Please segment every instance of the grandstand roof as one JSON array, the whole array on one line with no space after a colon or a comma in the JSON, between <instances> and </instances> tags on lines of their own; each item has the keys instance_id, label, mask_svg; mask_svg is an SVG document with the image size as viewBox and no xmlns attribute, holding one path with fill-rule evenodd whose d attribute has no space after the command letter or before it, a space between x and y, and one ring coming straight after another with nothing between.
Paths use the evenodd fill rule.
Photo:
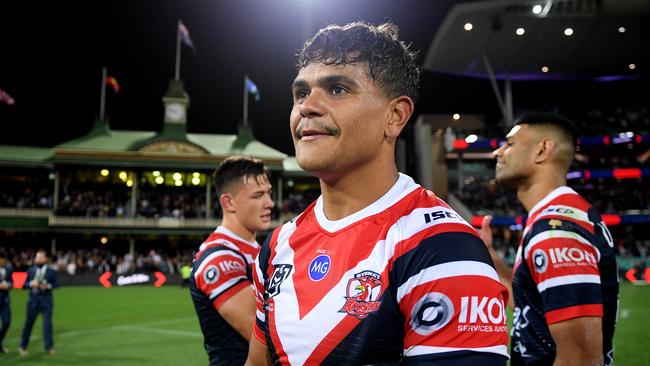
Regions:
<instances>
[{"instance_id":1,"label":"grandstand roof","mask_svg":"<svg viewBox=\"0 0 650 366\"><path fill-rule=\"evenodd\" d=\"M48 160L52 157L53 153L51 148L36 147L28 146L0 145L0 165L23 166L48 166Z\"/></svg>"},{"instance_id":2,"label":"grandstand roof","mask_svg":"<svg viewBox=\"0 0 650 366\"><path fill-rule=\"evenodd\" d=\"M430 46L423 67L429 70L472 77L488 77L487 59L497 79L509 78L513 80L588 78L601 79L633 78L642 75L644 68L635 65L648 65L650 61L650 16L650 2L641 0L594 1L590 0L554 0L538 1L501 0L495 1L470 2L458 4L448 13ZM515 34L518 28L524 29L521 35ZM564 33L567 28L571 28L570 35ZM544 66L549 67L547 72L541 71Z\"/></svg>"}]
</instances>

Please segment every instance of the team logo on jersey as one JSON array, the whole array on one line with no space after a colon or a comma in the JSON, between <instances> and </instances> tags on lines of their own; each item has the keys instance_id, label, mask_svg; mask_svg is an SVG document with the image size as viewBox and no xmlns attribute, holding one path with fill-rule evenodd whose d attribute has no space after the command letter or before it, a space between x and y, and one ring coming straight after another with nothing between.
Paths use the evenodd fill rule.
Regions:
<instances>
[{"instance_id":1,"label":"team logo on jersey","mask_svg":"<svg viewBox=\"0 0 650 366\"><path fill-rule=\"evenodd\" d=\"M312 281L317 282L321 280L328 274L331 264L331 260L329 256L324 254L320 255L313 259L309 265L309 272L308 270L309 277Z\"/></svg>"},{"instance_id":2,"label":"team logo on jersey","mask_svg":"<svg viewBox=\"0 0 650 366\"><path fill-rule=\"evenodd\" d=\"M532 257L534 266L536 271L539 273L543 273L547 270L548 264L548 258L545 251L541 249L536 249L538 250L533 251Z\"/></svg>"},{"instance_id":3,"label":"team logo on jersey","mask_svg":"<svg viewBox=\"0 0 650 366\"><path fill-rule=\"evenodd\" d=\"M203 276L205 281L207 284L211 284L216 283L219 277L219 271L216 265L209 265L204 272Z\"/></svg>"},{"instance_id":4,"label":"team logo on jersey","mask_svg":"<svg viewBox=\"0 0 650 366\"><path fill-rule=\"evenodd\" d=\"M432 292L424 295L416 302L411 311L411 317L410 324L412 329L417 333L421 335L427 335L447 325L451 320L454 313L454 306L449 297L442 293L436 292Z\"/></svg>"},{"instance_id":5,"label":"team logo on jersey","mask_svg":"<svg viewBox=\"0 0 650 366\"><path fill-rule=\"evenodd\" d=\"M273 274L270 279L266 291L270 299L280 293L280 286L283 281L287 279L293 267L294 266L287 264L279 264L275 266Z\"/></svg>"},{"instance_id":6,"label":"team logo on jersey","mask_svg":"<svg viewBox=\"0 0 650 366\"><path fill-rule=\"evenodd\" d=\"M381 279L379 274L373 271L363 271L356 274L348 281L347 290L346 302L339 312L344 312L361 320L365 318L371 313L377 311L382 303L378 300L381 295L382 287Z\"/></svg>"}]
</instances>

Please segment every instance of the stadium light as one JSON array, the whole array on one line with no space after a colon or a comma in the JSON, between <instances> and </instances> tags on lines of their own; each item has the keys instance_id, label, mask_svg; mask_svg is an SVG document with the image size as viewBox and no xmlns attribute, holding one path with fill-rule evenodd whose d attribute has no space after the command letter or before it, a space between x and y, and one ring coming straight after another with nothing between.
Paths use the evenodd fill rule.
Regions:
<instances>
[{"instance_id":1,"label":"stadium light","mask_svg":"<svg viewBox=\"0 0 650 366\"><path fill-rule=\"evenodd\" d=\"M119 175L118 175L121 180L126 181L127 179L127 173L124 171L119 172Z\"/></svg>"},{"instance_id":2,"label":"stadium light","mask_svg":"<svg viewBox=\"0 0 650 366\"><path fill-rule=\"evenodd\" d=\"M153 171L152 173L154 177L159 177L161 175L160 171Z\"/></svg>"},{"instance_id":3,"label":"stadium light","mask_svg":"<svg viewBox=\"0 0 650 366\"><path fill-rule=\"evenodd\" d=\"M466 142L469 144L476 142L478 139L477 135L473 134L469 134L465 139L465 143Z\"/></svg>"},{"instance_id":4,"label":"stadium light","mask_svg":"<svg viewBox=\"0 0 650 366\"><path fill-rule=\"evenodd\" d=\"M198 172L193 172L193 177L200 177L200 173Z\"/></svg>"},{"instance_id":5,"label":"stadium light","mask_svg":"<svg viewBox=\"0 0 650 366\"><path fill-rule=\"evenodd\" d=\"M199 185L200 183L200 178L196 176L191 179L193 180L191 180L193 185Z\"/></svg>"},{"instance_id":6,"label":"stadium light","mask_svg":"<svg viewBox=\"0 0 650 366\"><path fill-rule=\"evenodd\" d=\"M628 67L631 71L632 70L636 69L636 65L633 63L632 63L628 65Z\"/></svg>"},{"instance_id":7,"label":"stadium light","mask_svg":"<svg viewBox=\"0 0 650 366\"><path fill-rule=\"evenodd\" d=\"M132 187L133 185L133 181L130 179L126 181L127 188L128 187Z\"/></svg>"},{"instance_id":8,"label":"stadium light","mask_svg":"<svg viewBox=\"0 0 650 366\"><path fill-rule=\"evenodd\" d=\"M549 72L549 68L547 66L543 66L541 69L542 72L545 73Z\"/></svg>"},{"instance_id":9,"label":"stadium light","mask_svg":"<svg viewBox=\"0 0 650 366\"><path fill-rule=\"evenodd\" d=\"M455 112L452 116L453 119L455 120L459 120L460 118L460 114L456 113Z\"/></svg>"},{"instance_id":10,"label":"stadium light","mask_svg":"<svg viewBox=\"0 0 650 366\"><path fill-rule=\"evenodd\" d=\"M183 182L180 180L176 180L174 183L175 186L182 186Z\"/></svg>"},{"instance_id":11,"label":"stadium light","mask_svg":"<svg viewBox=\"0 0 650 366\"><path fill-rule=\"evenodd\" d=\"M622 26L618 28L618 32L620 33L624 33L626 32L626 28Z\"/></svg>"},{"instance_id":12,"label":"stadium light","mask_svg":"<svg viewBox=\"0 0 650 366\"><path fill-rule=\"evenodd\" d=\"M524 35L525 31L525 29L521 27L516 29L515 33L520 36Z\"/></svg>"},{"instance_id":13,"label":"stadium light","mask_svg":"<svg viewBox=\"0 0 650 366\"><path fill-rule=\"evenodd\" d=\"M106 236L102 236L100 239L100 243L103 245L106 245L108 242L108 238Z\"/></svg>"},{"instance_id":14,"label":"stadium light","mask_svg":"<svg viewBox=\"0 0 650 366\"><path fill-rule=\"evenodd\" d=\"M466 31L470 31L474 28L473 27L472 23L468 23L470 22L466 23L465 23L464 28Z\"/></svg>"},{"instance_id":15,"label":"stadium light","mask_svg":"<svg viewBox=\"0 0 650 366\"><path fill-rule=\"evenodd\" d=\"M542 5L538 4L536 5L534 5L532 9L533 14L535 14L537 15L541 13L543 9Z\"/></svg>"},{"instance_id":16,"label":"stadium light","mask_svg":"<svg viewBox=\"0 0 650 366\"><path fill-rule=\"evenodd\" d=\"M573 35L574 32L572 28L568 27L566 29L565 27L564 34L565 36L569 36Z\"/></svg>"},{"instance_id":17,"label":"stadium light","mask_svg":"<svg viewBox=\"0 0 650 366\"><path fill-rule=\"evenodd\" d=\"M174 174L173 172L172 178L176 181L181 180L182 178L182 177L181 173L177 172L175 172Z\"/></svg>"},{"instance_id":18,"label":"stadium light","mask_svg":"<svg viewBox=\"0 0 650 366\"><path fill-rule=\"evenodd\" d=\"M109 175L109 170L107 169L102 169L100 172L101 175L105 177Z\"/></svg>"},{"instance_id":19,"label":"stadium light","mask_svg":"<svg viewBox=\"0 0 650 366\"><path fill-rule=\"evenodd\" d=\"M159 176L155 178L155 182L158 184L163 184L164 182L164 178L161 176Z\"/></svg>"}]
</instances>

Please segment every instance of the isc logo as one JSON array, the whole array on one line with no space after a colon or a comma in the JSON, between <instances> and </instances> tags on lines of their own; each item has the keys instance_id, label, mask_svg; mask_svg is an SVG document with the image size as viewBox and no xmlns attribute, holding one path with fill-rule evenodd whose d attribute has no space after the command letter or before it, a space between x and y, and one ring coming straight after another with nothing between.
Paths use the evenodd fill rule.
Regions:
<instances>
[{"instance_id":1,"label":"isc logo","mask_svg":"<svg viewBox=\"0 0 650 366\"><path fill-rule=\"evenodd\" d=\"M425 213L424 215L425 223L429 223L429 222L445 218L460 220L462 219L455 212L451 211L448 211L440 210L438 211L434 211L430 213Z\"/></svg>"},{"instance_id":2,"label":"isc logo","mask_svg":"<svg viewBox=\"0 0 650 366\"><path fill-rule=\"evenodd\" d=\"M228 273L234 271L243 272L241 271L245 272L246 270L242 263L238 261L230 260L227 260L220 262L219 265L220 270L224 273Z\"/></svg>"},{"instance_id":3,"label":"isc logo","mask_svg":"<svg viewBox=\"0 0 650 366\"><path fill-rule=\"evenodd\" d=\"M477 323L477 321L486 324L490 323L497 325L505 324L506 320L505 305L501 299L493 297L466 296L461 298L461 306L459 319L459 323Z\"/></svg>"}]
</instances>

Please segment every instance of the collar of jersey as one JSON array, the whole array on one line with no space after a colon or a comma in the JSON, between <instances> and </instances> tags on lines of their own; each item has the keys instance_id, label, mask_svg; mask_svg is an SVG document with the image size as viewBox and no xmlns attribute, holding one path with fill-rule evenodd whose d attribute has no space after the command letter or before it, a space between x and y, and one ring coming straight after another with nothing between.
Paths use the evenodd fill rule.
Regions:
<instances>
[{"instance_id":1,"label":"collar of jersey","mask_svg":"<svg viewBox=\"0 0 650 366\"><path fill-rule=\"evenodd\" d=\"M216 233L220 233L233 238L250 245L250 246L257 247L259 244L255 241L252 242L244 239L228 229L223 226L218 226L215 230Z\"/></svg>"},{"instance_id":2,"label":"collar of jersey","mask_svg":"<svg viewBox=\"0 0 650 366\"><path fill-rule=\"evenodd\" d=\"M408 194L420 186L414 182L412 178L404 174L400 173L398 179L394 185L382 196L377 200L368 206L357 212L339 220L333 221L328 219L325 215L323 209L323 203L322 194L317 200L314 209L315 217L319 225L326 231L332 233L340 230L363 219L381 212L392 206Z\"/></svg>"},{"instance_id":3,"label":"collar of jersey","mask_svg":"<svg viewBox=\"0 0 650 366\"><path fill-rule=\"evenodd\" d=\"M545 206L554 199L561 195L566 194L577 194L573 189L567 186L560 186L551 192L545 197L533 206L528 215L528 217L532 217L538 210Z\"/></svg>"}]
</instances>

